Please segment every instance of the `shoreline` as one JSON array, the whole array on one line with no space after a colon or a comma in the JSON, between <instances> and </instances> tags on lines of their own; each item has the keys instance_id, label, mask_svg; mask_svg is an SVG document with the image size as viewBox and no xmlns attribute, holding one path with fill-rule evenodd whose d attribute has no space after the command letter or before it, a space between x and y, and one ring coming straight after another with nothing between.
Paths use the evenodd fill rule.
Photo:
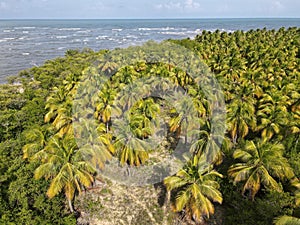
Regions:
<instances>
[{"instance_id":1,"label":"shoreline","mask_svg":"<svg viewBox=\"0 0 300 225\"><path fill-rule=\"evenodd\" d=\"M105 49L126 48L132 45L138 45L146 42L150 40L161 41L171 39L179 40L188 38L192 39L204 31L213 32L218 31L231 33L240 30L244 32L257 29L263 29L272 30L275 23L274 20L289 21L297 21L297 26L283 26L287 29L294 27L300 28L300 18L243 18L242 22L235 18L230 18L220 19L216 18L204 19L185 19L143 19L139 20L133 19L90 19L85 20L77 19L55 20L49 19L41 20L0 20L0 36L3 35L2 40L0 37L0 46L3 50L3 55L0 59L0 65L2 65L0 72L0 83L7 83L7 79L12 76L18 76L20 71L29 69L35 66L41 66L48 60L52 60L58 57L63 57L67 50L81 50L89 48L96 52ZM256 25L247 24L243 24L246 20L257 21ZM174 21L182 21L182 24L177 25ZM107 30L102 30L102 26L108 26ZM14 45L19 46L16 50L12 50ZM17 63L17 66L25 69L14 69ZM34 33L36 32L42 32L43 36ZM61 24L57 21L66 21L66 23ZM13 25L9 25L9 21L13 21ZM104 22L104 24L98 24L97 21ZM247 27L244 29L237 29L243 26ZM49 36L50 31L55 33ZM265 23L261 23L258 21L265 21ZM275 30L281 29L278 26ZM163 24L158 22L163 20ZM270 25L272 20L274 24ZM237 28L235 23L239 24ZM205 24L201 23L206 20ZM91 25L88 21L92 21Z\"/></svg>"}]
</instances>

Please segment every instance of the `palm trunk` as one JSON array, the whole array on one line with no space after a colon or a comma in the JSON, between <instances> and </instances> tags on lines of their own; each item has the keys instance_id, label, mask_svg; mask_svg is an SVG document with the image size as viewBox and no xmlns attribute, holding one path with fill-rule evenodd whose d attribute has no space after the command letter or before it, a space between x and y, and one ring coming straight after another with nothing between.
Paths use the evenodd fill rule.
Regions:
<instances>
[{"instance_id":1,"label":"palm trunk","mask_svg":"<svg viewBox=\"0 0 300 225\"><path fill-rule=\"evenodd\" d=\"M163 223L161 224L166 225L168 224L168 218L169 212L168 214L169 201L170 203L171 192L167 190L166 196L165 197L165 201L163 207L163 215L164 213Z\"/></svg>"},{"instance_id":2,"label":"palm trunk","mask_svg":"<svg viewBox=\"0 0 300 225\"><path fill-rule=\"evenodd\" d=\"M188 136L187 131L188 133L188 126L187 128L188 124L188 118L185 118L186 122L185 133L185 144L189 143L188 142Z\"/></svg>"},{"instance_id":3,"label":"palm trunk","mask_svg":"<svg viewBox=\"0 0 300 225\"><path fill-rule=\"evenodd\" d=\"M71 213L74 213L73 205L72 204L72 200L70 199L68 199L68 202Z\"/></svg>"},{"instance_id":4,"label":"palm trunk","mask_svg":"<svg viewBox=\"0 0 300 225\"><path fill-rule=\"evenodd\" d=\"M130 171L130 167L129 166L126 168L127 174L130 178L131 174Z\"/></svg>"}]
</instances>

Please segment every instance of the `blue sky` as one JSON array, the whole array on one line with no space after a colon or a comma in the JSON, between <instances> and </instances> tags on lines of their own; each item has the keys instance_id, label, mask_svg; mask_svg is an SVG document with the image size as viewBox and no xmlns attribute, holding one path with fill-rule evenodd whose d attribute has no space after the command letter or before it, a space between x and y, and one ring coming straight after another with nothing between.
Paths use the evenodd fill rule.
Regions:
<instances>
[{"instance_id":1,"label":"blue sky","mask_svg":"<svg viewBox=\"0 0 300 225\"><path fill-rule=\"evenodd\" d=\"M196 18L251 17L300 17L300 0L0 0L0 18L5 19L16 18Z\"/></svg>"}]
</instances>

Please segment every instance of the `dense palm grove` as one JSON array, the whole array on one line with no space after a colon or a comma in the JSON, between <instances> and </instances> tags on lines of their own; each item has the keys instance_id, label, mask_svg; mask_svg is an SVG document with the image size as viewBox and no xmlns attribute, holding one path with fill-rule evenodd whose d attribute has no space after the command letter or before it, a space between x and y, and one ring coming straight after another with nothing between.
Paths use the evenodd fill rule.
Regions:
<instances>
[{"instance_id":1,"label":"dense palm grove","mask_svg":"<svg viewBox=\"0 0 300 225\"><path fill-rule=\"evenodd\" d=\"M211 69L222 88L226 105L226 131L223 143L211 135L211 109L205 96L189 75L175 66L169 64L140 62L114 71L117 66L113 63L101 63L106 51L94 52L90 50L77 51L73 50L67 51L65 57L48 61L42 66L23 71L10 81L15 85L6 84L1 86L0 93L1 108L0 125L0 184L0 224L75 224L78 214L74 200L79 193L94 184L95 178L99 175L96 168L103 168L107 160L117 158L122 166L136 167L149 163L156 149L146 150L142 142L153 134L153 127L159 118L163 118L168 127L167 151L173 151L178 139L186 139L189 117L184 113L178 113L172 105L164 105L163 99L150 97L137 102L130 98L119 99L119 105L114 104L115 99L124 86L131 84L134 93L135 87L149 93L150 89L145 83L139 85L140 78L164 77L184 90L192 97L200 128L194 131L199 134L197 140L190 150L191 156L177 173L164 179L161 184L165 186L170 197L169 209L177 213L177 220L184 224L202 224L209 221L213 214L222 213L222 224L299 224L300 186L300 147L299 143L300 131L300 30L296 28L277 30L251 30L246 32L238 31L233 33L204 31L192 40L169 40L192 50ZM129 109L128 121L116 135L113 134L112 117L113 113ZM80 89L80 83L87 87L103 82L101 76L89 76L89 74L105 74L113 71L114 75L102 85L101 91L95 92ZM84 115L74 115L74 103L79 99L84 103ZM168 83L156 82L158 90L166 91ZM79 146L74 138L79 136L86 141ZM87 126L74 129L77 121ZM99 62L96 68L92 65L95 61ZM91 118L98 122L90 124ZM128 129L133 136L128 137Z\"/></svg>"}]
</instances>

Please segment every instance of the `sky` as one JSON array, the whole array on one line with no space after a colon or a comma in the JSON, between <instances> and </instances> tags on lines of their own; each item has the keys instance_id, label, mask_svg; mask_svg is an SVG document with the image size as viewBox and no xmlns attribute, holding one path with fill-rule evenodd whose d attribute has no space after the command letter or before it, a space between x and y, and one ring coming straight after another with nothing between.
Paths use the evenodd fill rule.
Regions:
<instances>
[{"instance_id":1,"label":"sky","mask_svg":"<svg viewBox=\"0 0 300 225\"><path fill-rule=\"evenodd\" d=\"M283 17L300 17L300 0L125 0L35 0L0 0L0 19L80 19L131 18L228 18Z\"/></svg>"}]
</instances>

